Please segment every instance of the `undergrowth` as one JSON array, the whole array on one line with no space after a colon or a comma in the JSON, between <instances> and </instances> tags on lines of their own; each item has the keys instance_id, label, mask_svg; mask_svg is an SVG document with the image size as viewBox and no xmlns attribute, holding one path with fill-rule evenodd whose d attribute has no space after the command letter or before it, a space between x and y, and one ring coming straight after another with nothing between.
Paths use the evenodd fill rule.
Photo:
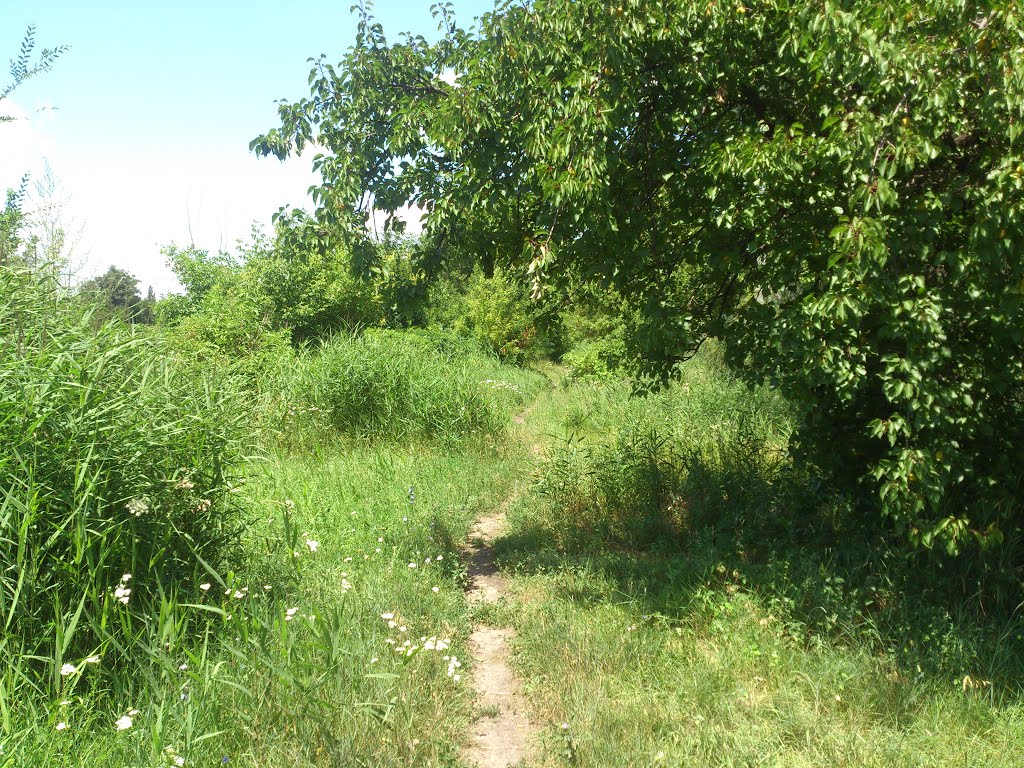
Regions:
<instances>
[{"instance_id":1,"label":"undergrowth","mask_svg":"<svg viewBox=\"0 0 1024 768\"><path fill-rule=\"evenodd\" d=\"M542 385L542 377L512 368L452 337L385 334L344 337L297 355L282 347L255 367L248 361L213 360L189 343L96 318L90 309L33 275L6 268L0 272L0 616L0 766L133 765L394 765L451 763L471 709L460 672L467 626L456 542L463 540L470 521L520 471L516 447L502 440L505 424ZM365 399L346 399L344 392L360 390Z\"/></svg>"},{"instance_id":2,"label":"undergrowth","mask_svg":"<svg viewBox=\"0 0 1024 768\"><path fill-rule=\"evenodd\" d=\"M1019 610L980 598L941 552L908 552L892 537L866 524L851 501L834 491L809 467L795 466L784 453L793 424L787 406L768 390L749 390L730 376L713 346L684 366L680 380L661 394L631 399L625 386L614 382L570 381L537 408L539 430L548 435L547 455L530 495L511 511L511 533L498 544L499 561L516 573L509 605L519 636L519 662L540 702L540 718L552 723L545 736L543 765L721 765L723 760L752 765L1015 765L1023 735L1024 628Z\"/></svg>"}]
</instances>

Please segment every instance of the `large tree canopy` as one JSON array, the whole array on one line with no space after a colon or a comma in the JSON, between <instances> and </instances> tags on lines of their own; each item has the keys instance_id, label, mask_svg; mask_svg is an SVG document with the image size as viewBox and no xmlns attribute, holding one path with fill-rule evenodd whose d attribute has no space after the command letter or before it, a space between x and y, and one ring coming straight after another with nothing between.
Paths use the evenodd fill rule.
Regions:
<instances>
[{"instance_id":1,"label":"large tree canopy","mask_svg":"<svg viewBox=\"0 0 1024 768\"><path fill-rule=\"evenodd\" d=\"M1018 3L937 0L867 3L832 0L621 0L536 0L501 4L468 32L456 27L450 5L436 7L443 37L435 45L409 35L392 45L363 6L356 43L337 65L314 61L310 97L278 106L282 125L253 141L253 150L282 157L315 143L323 185L314 191L323 232L359 239L369 207L393 212L410 203L424 208L429 255L471 243L482 261L497 259L520 268L538 291L579 279L617 287L642 318L632 340L654 371L666 372L711 334L726 339L738 368L781 387L805 415L795 445L840 478L867 485L884 511L917 542L944 541L953 551L971 540L984 546L1020 531L1020 469L1024 464L1024 270L1021 263L1024 93L1024 32Z\"/></svg>"}]
</instances>

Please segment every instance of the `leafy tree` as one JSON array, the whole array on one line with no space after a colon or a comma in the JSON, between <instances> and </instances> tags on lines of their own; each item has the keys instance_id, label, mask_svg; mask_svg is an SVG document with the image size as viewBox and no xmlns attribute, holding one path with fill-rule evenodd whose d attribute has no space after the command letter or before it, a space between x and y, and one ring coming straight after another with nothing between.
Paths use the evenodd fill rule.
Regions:
<instances>
[{"instance_id":1,"label":"leafy tree","mask_svg":"<svg viewBox=\"0 0 1024 768\"><path fill-rule=\"evenodd\" d=\"M393 45L363 6L355 44L337 65L314 61L308 98L279 104L281 126L252 141L254 151L283 157L315 141L323 151L313 160L325 183L314 191L323 230L358 241L370 206L392 213L410 202L424 208L427 237L444 245L492 227L505 259L530 275L535 295L577 278L615 286L639 313L633 339L652 370L665 374L713 334L728 340L732 362L753 379L773 381L804 413L795 447L853 487L865 483L887 517L919 544L943 541L952 552L972 541L983 547L1021 533L1020 480L1024 458L1022 200L1024 192L1024 32L1019 4L956 0L851 3L834 0L621 0L537 0L528 4L501 3L470 32L457 28L448 5L435 7L443 35L436 45L408 35Z\"/></svg>"},{"instance_id":2,"label":"leafy tree","mask_svg":"<svg viewBox=\"0 0 1024 768\"><path fill-rule=\"evenodd\" d=\"M139 291L138 279L124 270L112 265L104 274L84 282L79 289L79 293L96 301L111 313L122 315L128 322L146 323L153 322L150 307L144 301Z\"/></svg>"},{"instance_id":3,"label":"leafy tree","mask_svg":"<svg viewBox=\"0 0 1024 768\"><path fill-rule=\"evenodd\" d=\"M25 221L25 215L22 209L27 179L24 179L19 190L7 190L5 205L0 214L0 266L10 265L18 255L22 242L22 231Z\"/></svg>"}]
</instances>

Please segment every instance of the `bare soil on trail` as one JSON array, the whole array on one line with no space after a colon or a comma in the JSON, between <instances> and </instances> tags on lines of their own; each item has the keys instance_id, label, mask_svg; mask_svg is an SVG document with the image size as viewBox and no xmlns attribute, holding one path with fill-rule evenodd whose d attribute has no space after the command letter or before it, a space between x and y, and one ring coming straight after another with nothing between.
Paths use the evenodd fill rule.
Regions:
<instances>
[{"instance_id":1,"label":"bare soil on trail","mask_svg":"<svg viewBox=\"0 0 1024 768\"><path fill-rule=\"evenodd\" d=\"M509 664L510 645L516 635L512 627L496 628L477 623L469 637L469 646L474 661L472 677L480 717L475 723L462 753L464 764L481 768L508 768L521 764L531 753L534 728L530 721L521 683ZM464 551L469 579L466 596L470 603L495 603L504 596L507 586L496 565L492 544L504 531L506 511L519 495L516 490L500 507L474 524ZM515 417L515 423L522 425L529 411Z\"/></svg>"}]
</instances>

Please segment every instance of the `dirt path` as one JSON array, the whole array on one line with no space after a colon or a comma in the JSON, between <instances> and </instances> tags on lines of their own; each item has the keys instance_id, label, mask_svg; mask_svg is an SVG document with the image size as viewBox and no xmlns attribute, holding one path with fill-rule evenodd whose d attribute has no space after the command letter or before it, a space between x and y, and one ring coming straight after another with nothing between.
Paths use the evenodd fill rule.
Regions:
<instances>
[{"instance_id":1,"label":"dirt path","mask_svg":"<svg viewBox=\"0 0 1024 768\"><path fill-rule=\"evenodd\" d=\"M477 623L473 628L469 640L470 651L474 659L473 685L477 695L477 706L481 714L462 753L464 764L481 768L505 768L518 765L530 754L534 729L527 715L528 709L520 682L509 664L510 644L516 634L512 628L496 628ZM517 489L492 513L478 520L472 529L464 551L469 579L466 596L470 603L494 603L501 599L507 586L496 565L492 544L504 531L506 511L519 495ZM517 424L523 425L532 408L514 418Z\"/></svg>"}]
</instances>

